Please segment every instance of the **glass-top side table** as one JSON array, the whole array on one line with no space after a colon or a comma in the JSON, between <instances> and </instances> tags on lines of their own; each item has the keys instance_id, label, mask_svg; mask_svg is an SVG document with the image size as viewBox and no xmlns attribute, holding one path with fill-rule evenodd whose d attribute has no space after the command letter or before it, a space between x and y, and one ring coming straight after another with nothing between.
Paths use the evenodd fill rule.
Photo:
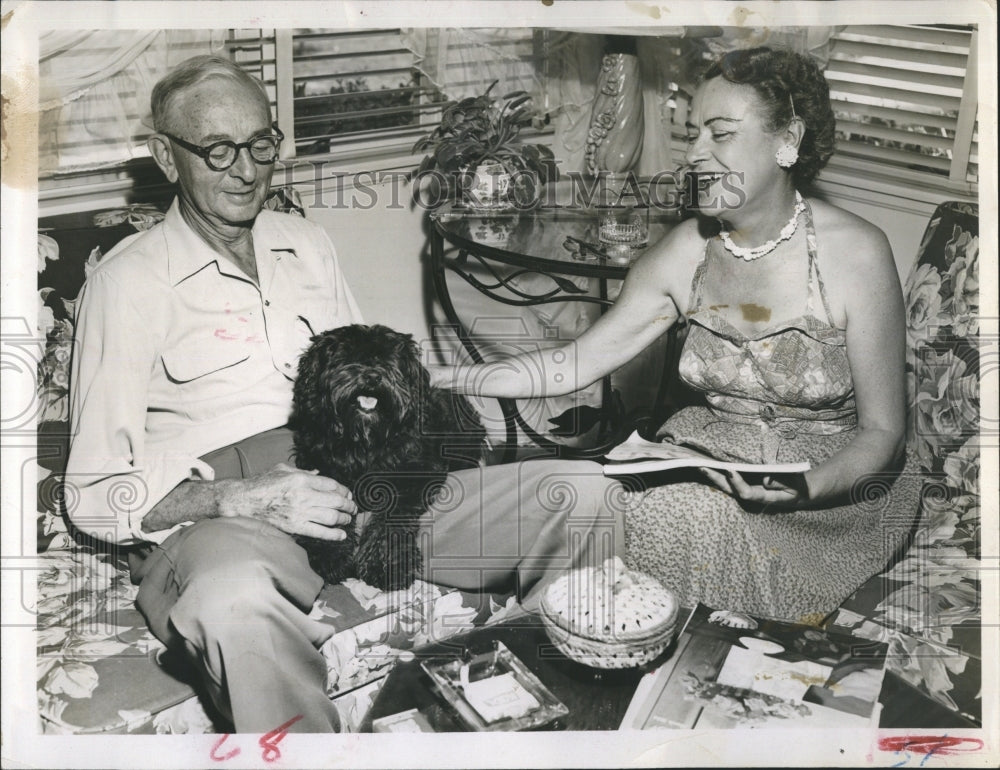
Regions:
<instances>
[{"instance_id":1,"label":"glass-top side table","mask_svg":"<svg viewBox=\"0 0 1000 770\"><path fill-rule=\"evenodd\" d=\"M623 280L636 259L680 221L674 212L650 209L648 246L610 255L598 238L599 210L593 208L543 207L530 211L472 209L454 206L441 208L431 213L430 254L434 288L446 318L470 358L479 364L485 360L476 340L456 311L446 279L447 271L456 275L486 297L506 305L524 307L554 303L577 302L598 304L602 309L610 307L609 282ZM594 459L602 456L632 429L611 389L609 377L603 378L598 443L584 448L567 446L539 433L526 422L513 399L498 399L505 423L506 437L504 461L512 460L516 453L518 428L535 444L565 458ZM581 287L572 277L597 278L597 293ZM671 361L673 351L669 349L665 361ZM670 335L668 345L674 344L674 334Z\"/></svg>"}]
</instances>

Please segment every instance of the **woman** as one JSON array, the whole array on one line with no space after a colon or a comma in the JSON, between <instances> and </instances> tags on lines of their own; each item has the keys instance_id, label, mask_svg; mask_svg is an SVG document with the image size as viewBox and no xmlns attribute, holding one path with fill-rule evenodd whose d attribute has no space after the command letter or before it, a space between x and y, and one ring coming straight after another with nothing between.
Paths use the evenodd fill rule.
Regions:
<instances>
[{"instance_id":1,"label":"woman","mask_svg":"<svg viewBox=\"0 0 1000 770\"><path fill-rule=\"evenodd\" d=\"M658 431L661 439L695 446L723 459L763 462L810 461L811 469L799 478L758 477L753 483L739 474L702 470L704 481L664 484L637 498L625 517L630 564L659 578L688 605L699 600L713 607L783 618L813 620L835 608L856 587L883 568L905 538L916 512L917 475L899 472L904 460L904 328L901 290L889 245L882 231L857 216L799 192L829 160L834 144L834 119L825 78L810 59L790 52L760 48L729 53L708 70L693 100L688 123L687 171L696 175L698 217L683 221L632 268L615 305L579 339L559 349L485 365L437 371L438 384L468 393L502 397L550 396L585 386L631 359L681 318L690 325L679 365L681 378L704 395L706 405L682 408Z\"/></svg>"}]
</instances>

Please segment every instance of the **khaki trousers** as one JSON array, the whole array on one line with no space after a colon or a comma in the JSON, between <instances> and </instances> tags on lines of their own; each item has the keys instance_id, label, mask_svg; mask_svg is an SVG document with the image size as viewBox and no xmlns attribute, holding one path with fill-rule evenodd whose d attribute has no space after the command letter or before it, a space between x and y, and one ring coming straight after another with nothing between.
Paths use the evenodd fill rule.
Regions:
<instances>
[{"instance_id":1,"label":"khaki trousers","mask_svg":"<svg viewBox=\"0 0 1000 770\"><path fill-rule=\"evenodd\" d=\"M236 732L267 732L299 716L289 731L326 732L338 730L337 713L325 693L326 663L318 649L332 634L331 627L306 617L323 584L293 539L269 524L250 518L205 519L179 530L142 558L132 558L132 579L140 585L136 603L154 634L169 647L184 651L199 668L216 707L233 722ZM465 470L450 474L440 496L421 521L424 580L473 592L516 592L527 609L537 608L541 590L550 578L571 567L593 565L624 551L621 486L605 477L596 463L538 460L529 462ZM220 478L242 478L262 472L279 462L291 462L291 433L277 428L205 456Z\"/></svg>"}]
</instances>

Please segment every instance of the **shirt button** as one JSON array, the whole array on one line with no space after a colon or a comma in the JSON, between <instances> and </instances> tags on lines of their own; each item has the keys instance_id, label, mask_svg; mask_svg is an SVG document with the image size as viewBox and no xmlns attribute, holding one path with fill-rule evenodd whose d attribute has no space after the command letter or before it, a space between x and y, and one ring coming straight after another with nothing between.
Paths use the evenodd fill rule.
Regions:
<instances>
[{"instance_id":1,"label":"shirt button","mask_svg":"<svg viewBox=\"0 0 1000 770\"><path fill-rule=\"evenodd\" d=\"M269 305L270 307L270 301L268 300L264 300L264 306L268 307Z\"/></svg>"},{"instance_id":2,"label":"shirt button","mask_svg":"<svg viewBox=\"0 0 1000 770\"><path fill-rule=\"evenodd\" d=\"M289 363L285 363L284 366L286 369L290 369L291 368L291 364Z\"/></svg>"}]
</instances>

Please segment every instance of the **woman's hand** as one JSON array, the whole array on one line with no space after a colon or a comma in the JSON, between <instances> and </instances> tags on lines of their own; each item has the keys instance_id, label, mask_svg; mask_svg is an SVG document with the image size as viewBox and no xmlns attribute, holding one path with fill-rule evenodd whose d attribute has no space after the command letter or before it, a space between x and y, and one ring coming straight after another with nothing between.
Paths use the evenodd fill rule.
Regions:
<instances>
[{"instance_id":1,"label":"woman's hand","mask_svg":"<svg viewBox=\"0 0 1000 770\"><path fill-rule=\"evenodd\" d=\"M764 512L768 509L797 509L809 501L809 489L803 474L764 475L761 484L750 484L739 473L732 471L720 471L701 467L700 471L712 485L743 503L749 504L750 509L759 512Z\"/></svg>"}]
</instances>

